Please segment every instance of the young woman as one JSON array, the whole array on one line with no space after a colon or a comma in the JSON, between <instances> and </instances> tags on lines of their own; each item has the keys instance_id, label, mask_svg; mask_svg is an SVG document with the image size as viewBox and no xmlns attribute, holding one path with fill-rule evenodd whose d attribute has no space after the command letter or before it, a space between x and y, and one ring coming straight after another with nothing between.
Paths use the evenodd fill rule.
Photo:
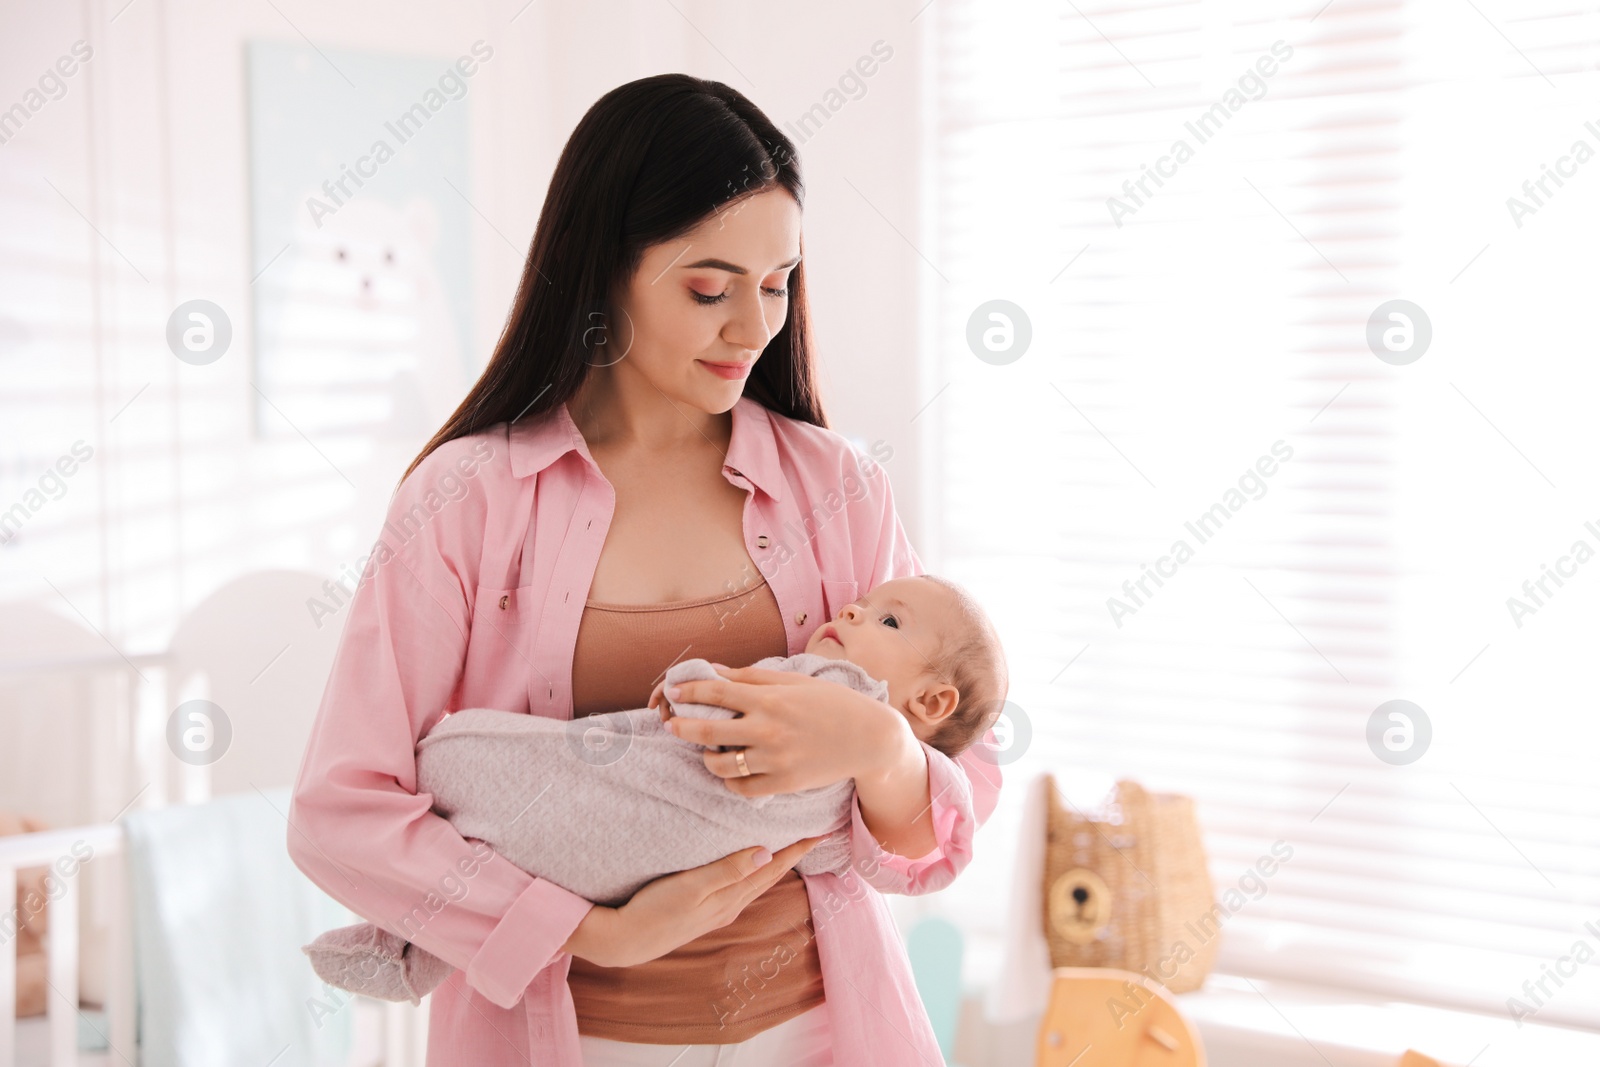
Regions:
<instances>
[{"instance_id":1,"label":"young woman","mask_svg":"<svg viewBox=\"0 0 1600 1067\"><path fill-rule=\"evenodd\" d=\"M416 793L414 746L447 708L490 707L564 718L642 705L668 665L690 655L734 665L802 650L811 633L880 581L924 571L896 515L886 474L828 428L814 386L801 261L801 182L793 146L748 99L723 84L671 73L612 90L583 117L558 160L508 325L483 376L403 477L351 609L293 797L288 844L297 865L337 900L460 968L431 998L429 1065L764 1064L921 1064L942 1062L881 892L922 893L947 885L970 859L973 830L992 811L1001 781L989 738L954 761L916 739L899 713L840 684L745 668L684 686L683 699L734 708L742 718L695 724L707 768L747 796L787 792L855 779L851 876L802 878L791 870L811 841L771 854L756 848L652 882L620 908L597 906L461 837ZM542 817L532 789L521 818Z\"/></svg>"}]
</instances>

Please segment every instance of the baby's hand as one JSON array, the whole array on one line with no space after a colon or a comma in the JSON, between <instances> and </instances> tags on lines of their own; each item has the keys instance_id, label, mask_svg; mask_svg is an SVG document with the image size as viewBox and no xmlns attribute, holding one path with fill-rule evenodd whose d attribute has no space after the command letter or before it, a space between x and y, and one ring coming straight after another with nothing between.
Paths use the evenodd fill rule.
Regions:
<instances>
[{"instance_id":1,"label":"baby's hand","mask_svg":"<svg viewBox=\"0 0 1600 1067\"><path fill-rule=\"evenodd\" d=\"M669 702L663 699L663 691L666 686L665 678L654 687L646 706L657 709L660 715L660 719L664 723L674 716ZM712 667L726 669L725 665L713 663Z\"/></svg>"}]
</instances>

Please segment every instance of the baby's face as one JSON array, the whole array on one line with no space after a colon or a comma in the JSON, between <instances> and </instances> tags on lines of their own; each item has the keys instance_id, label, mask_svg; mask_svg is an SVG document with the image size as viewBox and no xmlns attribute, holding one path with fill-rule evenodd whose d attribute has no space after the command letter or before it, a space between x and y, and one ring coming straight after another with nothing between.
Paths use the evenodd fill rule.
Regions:
<instances>
[{"instance_id":1,"label":"baby's face","mask_svg":"<svg viewBox=\"0 0 1600 1067\"><path fill-rule=\"evenodd\" d=\"M888 703L904 713L909 698L932 679L932 657L953 607L948 589L936 583L919 577L898 578L880 584L867 595L841 608L835 619L819 627L809 638L805 651L828 658L850 660L889 685ZM920 724L913 718L914 729Z\"/></svg>"}]
</instances>

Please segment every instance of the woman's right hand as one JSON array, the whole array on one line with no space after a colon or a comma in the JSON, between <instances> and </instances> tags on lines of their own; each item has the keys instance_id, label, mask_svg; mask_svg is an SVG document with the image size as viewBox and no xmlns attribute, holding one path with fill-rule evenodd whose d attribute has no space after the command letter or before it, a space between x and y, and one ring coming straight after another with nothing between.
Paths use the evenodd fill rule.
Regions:
<instances>
[{"instance_id":1,"label":"woman's right hand","mask_svg":"<svg viewBox=\"0 0 1600 1067\"><path fill-rule=\"evenodd\" d=\"M750 902L773 886L823 837L805 838L773 854L760 847L745 849L700 867L662 876L640 888L627 903L617 908L597 905L589 910L562 949L601 967L632 967L657 958L709 932L730 924Z\"/></svg>"}]
</instances>

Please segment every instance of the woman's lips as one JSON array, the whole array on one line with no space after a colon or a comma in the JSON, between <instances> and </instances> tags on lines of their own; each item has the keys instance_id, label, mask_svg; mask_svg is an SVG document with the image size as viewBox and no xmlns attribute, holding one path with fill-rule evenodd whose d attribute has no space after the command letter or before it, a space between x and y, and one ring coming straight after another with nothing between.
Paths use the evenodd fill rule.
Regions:
<instances>
[{"instance_id":1,"label":"woman's lips","mask_svg":"<svg viewBox=\"0 0 1600 1067\"><path fill-rule=\"evenodd\" d=\"M753 365L753 361L746 363L720 363L701 360L695 361L716 375L727 380L739 380L745 378Z\"/></svg>"}]
</instances>

